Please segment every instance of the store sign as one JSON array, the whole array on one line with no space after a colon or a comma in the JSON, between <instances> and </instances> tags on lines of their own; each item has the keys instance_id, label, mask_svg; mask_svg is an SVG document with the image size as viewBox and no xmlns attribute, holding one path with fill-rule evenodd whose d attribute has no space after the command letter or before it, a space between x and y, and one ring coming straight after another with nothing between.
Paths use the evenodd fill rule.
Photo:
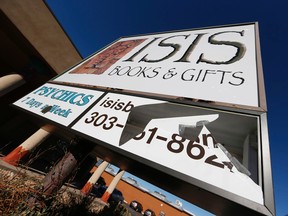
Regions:
<instances>
[{"instance_id":1,"label":"store sign","mask_svg":"<svg viewBox=\"0 0 288 216\"><path fill-rule=\"evenodd\" d=\"M244 119L250 125L240 125L244 122L238 122L238 127L231 131L231 122L237 122L240 117L210 110L205 110L158 100L149 99L112 93L108 93L89 110L72 128L72 129L125 151L133 154L140 158L145 159L183 174L207 183L257 203L263 204L263 195L261 187L254 182L249 176L249 171L232 155L237 154L239 157L239 152L228 151L227 149L239 149L243 158L243 143L234 140L237 133L241 140L250 134L247 129L254 131L257 127L257 119L252 117ZM220 136L216 130L224 131L230 129L231 135ZM217 142L213 134L213 129L220 139Z\"/></svg>"},{"instance_id":2,"label":"store sign","mask_svg":"<svg viewBox=\"0 0 288 216\"><path fill-rule=\"evenodd\" d=\"M24 97L15 102L14 105L45 118L66 126L67 126L73 121L85 110L97 100L104 92L79 88L65 86L46 83Z\"/></svg>"},{"instance_id":3,"label":"store sign","mask_svg":"<svg viewBox=\"0 0 288 216\"><path fill-rule=\"evenodd\" d=\"M209 101L228 103L255 107L259 107L258 71L256 45L256 29L255 24L247 24L224 27L220 27L165 33L127 37L122 38L106 48L92 56L73 68L54 79L54 82L62 82L115 88L142 92L157 93L172 96L199 99Z\"/></svg>"},{"instance_id":4,"label":"store sign","mask_svg":"<svg viewBox=\"0 0 288 216\"><path fill-rule=\"evenodd\" d=\"M257 31L256 24L248 24L155 34L121 38L114 43L15 102L15 106L66 127L79 135L93 140L100 145L113 151L117 150L132 162L137 161L167 174L175 173L179 179L218 195L225 205L228 200L260 212L266 212L263 191L266 197L270 196L267 190L273 187L263 177L261 171L271 177L269 169L270 154L267 150L268 140L260 130L265 130L265 122L260 126L259 116L192 106L147 98L96 90L96 86L204 100L257 108L261 107L260 101L263 85L259 83L262 71L258 72Z\"/></svg>"}]
</instances>

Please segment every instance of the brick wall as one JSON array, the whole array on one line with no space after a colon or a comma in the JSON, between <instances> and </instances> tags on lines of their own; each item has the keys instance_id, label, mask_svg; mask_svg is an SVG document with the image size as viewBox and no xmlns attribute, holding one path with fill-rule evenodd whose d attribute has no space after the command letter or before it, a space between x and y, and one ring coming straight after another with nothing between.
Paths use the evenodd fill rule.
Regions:
<instances>
[{"instance_id":1,"label":"brick wall","mask_svg":"<svg viewBox=\"0 0 288 216\"><path fill-rule=\"evenodd\" d=\"M160 212L161 211L165 212L166 216L187 216L191 215L178 209L170 205L162 200L155 197L150 194L145 192L130 184L122 180L117 184L117 189L121 191L122 192L126 202L130 204L131 200L136 200L142 204L143 206L143 211L149 208L149 209L153 210L156 214L158 216ZM108 186L112 180L114 176L106 172L105 171L102 175L102 176L105 180L107 185Z\"/></svg>"}]
</instances>

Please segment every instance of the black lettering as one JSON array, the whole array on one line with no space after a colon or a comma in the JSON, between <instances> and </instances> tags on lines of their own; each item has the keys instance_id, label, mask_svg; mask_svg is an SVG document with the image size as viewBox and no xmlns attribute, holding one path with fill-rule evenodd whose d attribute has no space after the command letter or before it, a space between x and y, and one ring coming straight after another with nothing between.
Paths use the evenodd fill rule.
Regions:
<instances>
[{"instance_id":1,"label":"black lettering","mask_svg":"<svg viewBox=\"0 0 288 216\"><path fill-rule=\"evenodd\" d=\"M110 108L111 109L118 103L120 99L116 99L118 100L114 102Z\"/></svg>"},{"instance_id":2,"label":"black lettering","mask_svg":"<svg viewBox=\"0 0 288 216\"><path fill-rule=\"evenodd\" d=\"M218 72L222 73L222 77L220 83L221 84L223 84L224 80L224 77L226 73L231 73L231 71L226 71L218 70L215 72Z\"/></svg>"},{"instance_id":3,"label":"black lettering","mask_svg":"<svg viewBox=\"0 0 288 216\"><path fill-rule=\"evenodd\" d=\"M172 152L174 153L178 153L182 152L184 148L184 144L183 143L186 139L177 134L173 134L172 137L172 138L167 144L167 149ZM175 147L176 145L176 149Z\"/></svg>"},{"instance_id":4,"label":"black lettering","mask_svg":"<svg viewBox=\"0 0 288 216\"><path fill-rule=\"evenodd\" d=\"M205 81L207 73L208 74L216 74L215 70L206 70L202 80L203 83Z\"/></svg>"},{"instance_id":5,"label":"black lettering","mask_svg":"<svg viewBox=\"0 0 288 216\"><path fill-rule=\"evenodd\" d=\"M195 72L195 69L188 69L186 70L182 73L181 78L183 81L192 81L194 77L194 74L190 74L190 72L186 77L186 73L191 71Z\"/></svg>"},{"instance_id":6,"label":"black lettering","mask_svg":"<svg viewBox=\"0 0 288 216\"><path fill-rule=\"evenodd\" d=\"M238 73L242 74L243 72L238 71L240 72L235 72L232 74L232 78L233 77L240 80L240 82L238 83L233 83L229 81L229 84L236 86L239 86L243 84L245 80L243 77L236 76L236 74L240 74Z\"/></svg>"},{"instance_id":7,"label":"black lettering","mask_svg":"<svg viewBox=\"0 0 288 216\"><path fill-rule=\"evenodd\" d=\"M140 71L141 73L142 67L141 66L137 66L137 67L131 69L127 74L127 75L131 77L136 76ZM131 71L136 70L134 69L138 69L136 73L131 75Z\"/></svg>"},{"instance_id":8,"label":"black lettering","mask_svg":"<svg viewBox=\"0 0 288 216\"><path fill-rule=\"evenodd\" d=\"M197 70L192 68L190 69L188 69L183 72L181 76L181 79L184 81L194 81L192 80L196 77L194 76L198 73L197 77L195 81L196 83L199 79L203 69L201 69L197 72L196 72ZM192 74L193 73L194 73L196 74Z\"/></svg>"},{"instance_id":9,"label":"black lettering","mask_svg":"<svg viewBox=\"0 0 288 216\"><path fill-rule=\"evenodd\" d=\"M177 37L181 36L180 37L184 36L186 40L189 35L176 35L174 36L173 36L166 38L159 42L158 46L163 47L170 47L174 49L167 55L160 59L155 60L147 59L148 54L145 55L139 62L143 61L146 62L153 63L162 61L167 59L171 57L177 53L177 52L181 47L181 45L180 44L170 43L165 43L166 40Z\"/></svg>"},{"instance_id":10,"label":"black lettering","mask_svg":"<svg viewBox=\"0 0 288 216\"><path fill-rule=\"evenodd\" d=\"M189 157L193 159L198 160L203 158L205 154L205 150L202 146L198 144L193 142L194 141L190 141L187 146L186 152ZM198 152L196 149L196 153L195 154L195 149L193 152L192 150L196 148L197 150L198 148Z\"/></svg>"},{"instance_id":11,"label":"black lettering","mask_svg":"<svg viewBox=\"0 0 288 216\"><path fill-rule=\"evenodd\" d=\"M224 164L220 163L214 160L218 159L219 158L215 155L211 155L213 156L209 156L205 161L205 163L207 163L220 168L224 169Z\"/></svg>"},{"instance_id":12,"label":"black lettering","mask_svg":"<svg viewBox=\"0 0 288 216\"><path fill-rule=\"evenodd\" d=\"M144 50L155 41L161 37L155 37L154 39L144 46L138 51L133 55L126 60L123 61L129 61L133 62L135 57Z\"/></svg>"},{"instance_id":13,"label":"black lettering","mask_svg":"<svg viewBox=\"0 0 288 216\"><path fill-rule=\"evenodd\" d=\"M116 66L112 71L107 74L111 76L117 73L121 67L122 66Z\"/></svg>"},{"instance_id":14,"label":"black lettering","mask_svg":"<svg viewBox=\"0 0 288 216\"><path fill-rule=\"evenodd\" d=\"M148 78L152 78L156 77L159 73L160 72L155 69L161 69L161 67L156 67L158 68L154 68L152 71L154 74L154 76L147 76Z\"/></svg>"},{"instance_id":15,"label":"black lettering","mask_svg":"<svg viewBox=\"0 0 288 216\"><path fill-rule=\"evenodd\" d=\"M125 104L124 102L119 102L115 108L115 110L121 110Z\"/></svg>"},{"instance_id":16,"label":"black lettering","mask_svg":"<svg viewBox=\"0 0 288 216\"><path fill-rule=\"evenodd\" d=\"M117 75L120 76L122 76L126 74L131 70L131 66L127 66L125 67L124 67L117 71ZM123 74L120 74L121 71L123 71L123 69L124 71ZM124 69L126 69L127 67L127 71L124 70Z\"/></svg>"},{"instance_id":17,"label":"black lettering","mask_svg":"<svg viewBox=\"0 0 288 216\"><path fill-rule=\"evenodd\" d=\"M131 102L130 100L127 105L124 107L122 111L126 112L130 112L133 107L134 109L134 106Z\"/></svg>"},{"instance_id":18,"label":"black lettering","mask_svg":"<svg viewBox=\"0 0 288 216\"><path fill-rule=\"evenodd\" d=\"M201 74L203 70L201 69L199 72L197 77L195 81L197 82L200 77Z\"/></svg>"},{"instance_id":19,"label":"black lettering","mask_svg":"<svg viewBox=\"0 0 288 216\"><path fill-rule=\"evenodd\" d=\"M144 78L146 78L146 76L145 72L148 70L151 68L149 68L145 71L146 67L136 76L139 77L141 75L143 75Z\"/></svg>"},{"instance_id":20,"label":"black lettering","mask_svg":"<svg viewBox=\"0 0 288 216\"><path fill-rule=\"evenodd\" d=\"M163 75L163 79L166 79L164 80L169 79L175 76L176 74L177 76L177 72L172 71L176 69L177 68L172 68L170 69L169 69L167 73Z\"/></svg>"},{"instance_id":21,"label":"black lettering","mask_svg":"<svg viewBox=\"0 0 288 216\"><path fill-rule=\"evenodd\" d=\"M244 36L244 30L239 32L237 31L228 31L216 33L210 36L208 40L209 43L215 45L223 45L232 46L236 48L236 52L234 56L228 60L226 61L216 61L210 60L205 58L203 53L202 53L197 61L197 63L201 62L204 63L220 65L221 64L231 64L235 62L240 60L244 55L246 51L246 49L245 45L239 42L233 41L223 41L215 39L215 35L216 36L221 34L232 33L240 34L240 36Z\"/></svg>"},{"instance_id":22,"label":"black lettering","mask_svg":"<svg viewBox=\"0 0 288 216\"><path fill-rule=\"evenodd\" d=\"M207 146L208 148L208 138L210 137L212 140L214 149L215 148L217 148L217 144L216 146L217 143L213 136L210 134L204 134L202 135L203 141L203 145Z\"/></svg>"},{"instance_id":23,"label":"black lettering","mask_svg":"<svg viewBox=\"0 0 288 216\"><path fill-rule=\"evenodd\" d=\"M102 106L106 103L109 98L109 97L101 103L100 106Z\"/></svg>"},{"instance_id":24,"label":"black lettering","mask_svg":"<svg viewBox=\"0 0 288 216\"><path fill-rule=\"evenodd\" d=\"M196 46L199 42L203 35L207 34L205 33L201 33L203 34L198 34L196 38L193 41L184 54L179 60L173 61L176 62L189 62L188 58L189 58Z\"/></svg>"},{"instance_id":25,"label":"black lettering","mask_svg":"<svg viewBox=\"0 0 288 216\"><path fill-rule=\"evenodd\" d=\"M105 109L106 108L110 107L113 103L113 100L108 100L104 105Z\"/></svg>"},{"instance_id":26,"label":"black lettering","mask_svg":"<svg viewBox=\"0 0 288 216\"><path fill-rule=\"evenodd\" d=\"M151 67L149 68L144 67L143 70L138 76L139 78L140 74L144 73L142 74L144 74L143 76L145 77L145 73L147 71L151 69ZM149 78L151 77L146 76Z\"/></svg>"}]
</instances>

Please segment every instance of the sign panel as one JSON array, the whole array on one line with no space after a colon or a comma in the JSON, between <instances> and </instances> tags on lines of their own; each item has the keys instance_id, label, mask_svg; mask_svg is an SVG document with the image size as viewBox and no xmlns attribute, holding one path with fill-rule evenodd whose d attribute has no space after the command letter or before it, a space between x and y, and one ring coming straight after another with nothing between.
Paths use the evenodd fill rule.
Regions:
<instances>
[{"instance_id":1,"label":"sign panel","mask_svg":"<svg viewBox=\"0 0 288 216\"><path fill-rule=\"evenodd\" d=\"M85 110L97 100L103 93L99 91L85 89L66 86L52 84L46 83L24 97L15 102L13 104L28 111L63 125L67 126L73 121Z\"/></svg>"},{"instance_id":2,"label":"sign panel","mask_svg":"<svg viewBox=\"0 0 288 216\"><path fill-rule=\"evenodd\" d=\"M87 59L80 64L54 79L54 82L65 82L95 86L99 86L143 92L155 93L172 96L199 99L203 100L248 106L259 107L259 97L257 56L256 47L257 41L256 36L257 30L254 23L250 24L182 31L121 38L111 45Z\"/></svg>"},{"instance_id":3,"label":"sign panel","mask_svg":"<svg viewBox=\"0 0 288 216\"><path fill-rule=\"evenodd\" d=\"M112 93L108 93L75 124L72 129L99 140L119 149L129 152L139 157L181 173L254 202L263 205L263 193L261 187L257 184L258 174L258 169L257 165L250 170L249 163L246 163L246 168L242 163L245 159L245 151L244 145L248 146L253 144L249 141L246 145L244 141L247 137L257 134L257 125L258 119L253 116L249 116L237 115L229 113L183 105L176 104L163 101L124 95ZM258 144L253 143L254 149L256 145L256 157L258 154Z\"/></svg>"}]
</instances>

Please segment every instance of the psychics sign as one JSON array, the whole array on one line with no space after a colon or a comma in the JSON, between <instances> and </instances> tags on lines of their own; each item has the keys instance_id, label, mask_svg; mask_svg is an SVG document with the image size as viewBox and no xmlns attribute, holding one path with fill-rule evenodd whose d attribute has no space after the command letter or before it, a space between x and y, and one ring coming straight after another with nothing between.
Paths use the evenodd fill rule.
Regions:
<instances>
[{"instance_id":1,"label":"psychics sign","mask_svg":"<svg viewBox=\"0 0 288 216\"><path fill-rule=\"evenodd\" d=\"M255 107L260 107L259 97L259 93L258 76L260 72L257 63L258 56L257 49L257 26L255 22L249 24L182 31L155 34L121 38L104 49L90 57L75 67L54 79L55 82L60 82L81 84L106 87L167 95L172 96L189 98Z\"/></svg>"},{"instance_id":2,"label":"psychics sign","mask_svg":"<svg viewBox=\"0 0 288 216\"><path fill-rule=\"evenodd\" d=\"M73 87L58 85L46 83L24 97L15 102L14 105L15 105L33 113L45 118L53 121L62 125L67 126L73 121L85 110L97 100L103 93L99 91L85 89Z\"/></svg>"}]
</instances>

